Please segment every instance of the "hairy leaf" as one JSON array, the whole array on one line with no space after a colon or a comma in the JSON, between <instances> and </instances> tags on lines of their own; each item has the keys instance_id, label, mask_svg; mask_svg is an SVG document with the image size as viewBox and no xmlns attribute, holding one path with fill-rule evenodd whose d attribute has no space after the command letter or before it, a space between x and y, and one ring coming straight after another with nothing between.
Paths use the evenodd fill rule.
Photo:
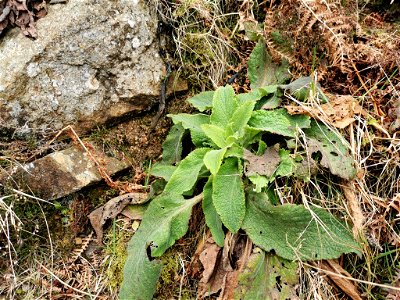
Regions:
<instances>
[{"instance_id":1,"label":"hairy leaf","mask_svg":"<svg viewBox=\"0 0 400 300\"><path fill-rule=\"evenodd\" d=\"M150 247L152 256L155 257L161 256L164 252L186 233L191 213L192 207L202 199L199 197L187 200L180 195L168 194L163 194L152 200L143 217L142 223L138 230L132 238L128 245L128 254L123 273L124 277L120 291L119 298L126 300L141 300L152 299L161 269L161 263L156 260L150 261L147 255L147 248Z\"/></svg>"},{"instance_id":2,"label":"hairy leaf","mask_svg":"<svg viewBox=\"0 0 400 300\"><path fill-rule=\"evenodd\" d=\"M177 168L176 166L166 165L162 163L156 163L151 169L151 175L158 177L164 178L167 182L169 180L176 169Z\"/></svg>"},{"instance_id":3,"label":"hairy leaf","mask_svg":"<svg viewBox=\"0 0 400 300\"><path fill-rule=\"evenodd\" d=\"M218 172L225 154L227 150L227 148L221 148L223 149L213 150L207 152L204 158L204 163L206 167L210 170L211 174L215 175Z\"/></svg>"},{"instance_id":4,"label":"hairy leaf","mask_svg":"<svg viewBox=\"0 0 400 300\"><path fill-rule=\"evenodd\" d=\"M197 147L202 147L212 143L210 139L206 136L201 128L201 125L210 123L210 116L203 114L194 114L196 115L187 114L181 113L183 114L169 115L175 124L180 124L186 129L190 130L191 137L193 144Z\"/></svg>"},{"instance_id":5,"label":"hairy leaf","mask_svg":"<svg viewBox=\"0 0 400 300\"><path fill-rule=\"evenodd\" d=\"M330 170L332 174L339 176L345 179L350 180L354 178L356 174L355 162L350 152L346 141L340 136L321 123L316 121L312 121L310 129L305 130L308 143L308 150L312 153L319 151L322 154L321 165Z\"/></svg>"},{"instance_id":6,"label":"hairy leaf","mask_svg":"<svg viewBox=\"0 0 400 300\"><path fill-rule=\"evenodd\" d=\"M198 94L189 99L188 102L197 109L202 112L204 111L212 108L212 104L214 93L214 91L206 91Z\"/></svg>"},{"instance_id":7,"label":"hairy leaf","mask_svg":"<svg viewBox=\"0 0 400 300\"><path fill-rule=\"evenodd\" d=\"M227 125L231 119L234 113L238 106L238 101L235 96L235 92L231 86L227 85L226 87L221 87L216 90L214 94L213 101L213 106L212 113L210 119L212 124L217 125L223 127Z\"/></svg>"},{"instance_id":8,"label":"hairy leaf","mask_svg":"<svg viewBox=\"0 0 400 300\"><path fill-rule=\"evenodd\" d=\"M182 113L180 114L174 114L176 115L171 114L167 115L173 120L174 124L180 124L186 129L194 130L199 132L203 131L201 129L201 125L210 123L210 116L203 114L190 114Z\"/></svg>"},{"instance_id":9,"label":"hairy leaf","mask_svg":"<svg viewBox=\"0 0 400 300\"><path fill-rule=\"evenodd\" d=\"M271 299L282 300L291 299L296 300L300 299L297 295L297 291L299 284L299 277L297 274L297 263L288 261L272 254L267 254L259 248L255 248L249 258L243 271L238 278L238 285L235 291L234 299L249 300L258 300Z\"/></svg>"},{"instance_id":10,"label":"hairy leaf","mask_svg":"<svg viewBox=\"0 0 400 300\"><path fill-rule=\"evenodd\" d=\"M252 175L248 176L249 180L255 185L255 191L257 192L261 192L262 188L264 188L268 186L268 184L274 179L270 179L265 176L256 174L257 175Z\"/></svg>"},{"instance_id":11,"label":"hairy leaf","mask_svg":"<svg viewBox=\"0 0 400 300\"><path fill-rule=\"evenodd\" d=\"M220 218L213 204L212 199L212 181L214 177L210 176L208 181L204 187L203 192L203 196L204 198L202 204L203 212L205 216L205 221L211 232L214 240L219 247L223 247L224 243L225 235L222 227L222 223Z\"/></svg>"},{"instance_id":12,"label":"hairy leaf","mask_svg":"<svg viewBox=\"0 0 400 300\"><path fill-rule=\"evenodd\" d=\"M249 59L248 66L248 75L252 88L258 88L278 84L282 84L290 78L290 74L288 72L288 64L284 63L279 66L272 62L272 59L267 52L265 42L262 40L260 40L255 47L252 52Z\"/></svg>"},{"instance_id":13,"label":"hairy leaf","mask_svg":"<svg viewBox=\"0 0 400 300\"><path fill-rule=\"evenodd\" d=\"M224 162L221 166L218 174L214 176L212 197L214 206L217 212L220 216L223 223L230 231L234 233L238 231L242 223L245 213L245 199L243 185L241 178L241 173L239 169L238 163L236 158L226 158Z\"/></svg>"},{"instance_id":14,"label":"hairy leaf","mask_svg":"<svg viewBox=\"0 0 400 300\"><path fill-rule=\"evenodd\" d=\"M299 259L304 260L311 260L330 259L337 258L344 253L354 252L360 254L360 247L354 240L352 234L348 228L327 211L319 208L311 208L311 212L302 205L287 204L276 206L272 206L266 198L266 194L249 193L249 199L245 218L242 227L246 232L254 243L266 251L274 250L276 254L286 259L293 260Z\"/></svg>"},{"instance_id":15,"label":"hairy leaf","mask_svg":"<svg viewBox=\"0 0 400 300\"><path fill-rule=\"evenodd\" d=\"M254 108L255 102L253 101L249 101L242 103L235 111L232 116L230 121L232 132L236 132L243 129L249 120L252 115L252 112Z\"/></svg>"},{"instance_id":16,"label":"hairy leaf","mask_svg":"<svg viewBox=\"0 0 400 300\"><path fill-rule=\"evenodd\" d=\"M182 153L182 141L185 131L184 127L180 124L176 124L171 127L168 135L165 140L162 147L163 151L162 159L165 164L169 164L171 165L176 163L180 161Z\"/></svg>"},{"instance_id":17,"label":"hairy leaf","mask_svg":"<svg viewBox=\"0 0 400 300\"><path fill-rule=\"evenodd\" d=\"M250 127L268 132L290 137L295 137L297 129L297 127L302 128L310 128L310 119L308 116L302 115L293 116L289 115L285 109L276 109L274 110L260 110L254 111L251 118L248 123Z\"/></svg>"},{"instance_id":18,"label":"hairy leaf","mask_svg":"<svg viewBox=\"0 0 400 300\"><path fill-rule=\"evenodd\" d=\"M198 148L193 151L186 157L182 160L172 175L165 188L165 192L178 194L182 194L192 188L196 182L200 171L204 164L203 159L205 155L211 149L205 148Z\"/></svg>"},{"instance_id":19,"label":"hairy leaf","mask_svg":"<svg viewBox=\"0 0 400 300\"><path fill-rule=\"evenodd\" d=\"M222 148L226 146L227 146L226 135L226 133L224 129L216 125L210 124L205 124L201 126L201 127L206 136L212 140L218 147Z\"/></svg>"},{"instance_id":20,"label":"hairy leaf","mask_svg":"<svg viewBox=\"0 0 400 300\"><path fill-rule=\"evenodd\" d=\"M280 149L279 152L280 160L281 160L279 165L275 173L275 176L278 176L287 177L292 175L296 167L294 160L290 155L290 150Z\"/></svg>"}]
</instances>

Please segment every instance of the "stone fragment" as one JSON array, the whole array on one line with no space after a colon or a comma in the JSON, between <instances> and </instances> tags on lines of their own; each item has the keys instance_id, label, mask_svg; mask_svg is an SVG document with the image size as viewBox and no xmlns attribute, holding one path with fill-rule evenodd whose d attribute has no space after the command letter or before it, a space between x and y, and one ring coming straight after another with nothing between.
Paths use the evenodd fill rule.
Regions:
<instances>
[{"instance_id":1,"label":"stone fragment","mask_svg":"<svg viewBox=\"0 0 400 300\"><path fill-rule=\"evenodd\" d=\"M19 29L10 30L0 41L0 132L10 128L23 136L28 136L33 132L57 131L66 126L73 124L81 130L89 129L113 119L149 110L159 101L160 85L166 73L164 64L159 54L158 41L156 37L157 25L157 16L143 0L70 0L63 4L50 5L48 15L37 21L38 38L34 40L26 38Z\"/></svg>"},{"instance_id":2,"label":"stone fragment","mask_svg":"<svg viewBox=\"0 0 400 300\"><path fill-rule=\"evenodd\" d=\"M88 153L83 151L80 147L72 147L64 150L55 152L33 162L22 166L18 167L7 176L0 177L0 181L4 185L12 185L22 190L31 192L36 196L40 197L47 200L52 200L66 196L80 190L85 187L103 180L93 160L89 157ZM129 167L128 163L107 156L103 153L94 149L96 160L100 162L109 176Z\"/></svg>"}]
</instances>

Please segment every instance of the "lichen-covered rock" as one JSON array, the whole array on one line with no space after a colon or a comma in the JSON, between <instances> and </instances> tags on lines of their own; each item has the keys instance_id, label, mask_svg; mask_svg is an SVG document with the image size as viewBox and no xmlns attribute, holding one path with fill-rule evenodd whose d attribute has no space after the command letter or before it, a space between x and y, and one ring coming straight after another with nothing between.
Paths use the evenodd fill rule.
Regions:
<instances>
[{"instance_id":1,"label":"lichen-covered rock","mask_svg":"<svg viewBox=\"0 0 400 300\"><path fill-rule=\"evenodd\" d=\"M50 5L48 16L37 21L38 38L34 40L28 39L17 29L11 31L0 40L0 131L10 129L18 133L27 134L52 130L58 130L69 124L75 124L80 129L85 130L114 118L149 109L158 101L161 80L165 73L165 67L158 53L158 46L156 37L157 17L151 13L143 0L70 0L65 4Z\"/></svg>"}]
</instances>

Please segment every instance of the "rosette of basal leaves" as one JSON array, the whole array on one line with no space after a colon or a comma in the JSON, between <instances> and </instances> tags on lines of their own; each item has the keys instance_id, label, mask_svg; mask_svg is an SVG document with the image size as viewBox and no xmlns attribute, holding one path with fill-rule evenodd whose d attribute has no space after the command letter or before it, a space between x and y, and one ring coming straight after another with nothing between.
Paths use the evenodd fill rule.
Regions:
<instances>
[{"instance_id":1,"label":"rosette of basal leaves","mask_svg":"<svg viewBox=\"0 0 400 300\"><path fill-rule=\"evenodd\" d=\"M140 228L129 244L127 261L124 268L124 279L120 293L120 299L151 299L160 273L161 265L156 259L186 233L193 206L201 201L206 222L216 243L223 247L226 229L234 233L243 228L255 244L265 251L275 250L276 254L286 259L314 260L339 257L342 253L359 252L348 228L328 212L318 208L306 208L302 205L287 205L273 206L279 203L265 196L275 193L267 186L278 177L296 176L297 162L289 149L279 148L287 143L268 147L265 136L276 136L285 141L296 137L300 129L309 136L308 141L312 146L311 152L320 151L322 155L321 166L346 179L354 177L354 165L345 145L324 125L311 120L308 116L290 116L284 108L265 110L259 104L272 95L277 96L277 85L256 88L249 93L236 95L231 86L221 87L214 92L202 93L188 100L200 113L169 115L174 124L163 146L163 160L155 165L151 171L152 175L163 179L164 191L152 200L144 216ZM195 149L182 158L183 144L190 147L187 133ZM337 169L335 164L341 159L346 165L346 173ZM328 142L334 144L325 151ZM326 135L330 140L323 140Z\"/></svg>"}]
</instances>

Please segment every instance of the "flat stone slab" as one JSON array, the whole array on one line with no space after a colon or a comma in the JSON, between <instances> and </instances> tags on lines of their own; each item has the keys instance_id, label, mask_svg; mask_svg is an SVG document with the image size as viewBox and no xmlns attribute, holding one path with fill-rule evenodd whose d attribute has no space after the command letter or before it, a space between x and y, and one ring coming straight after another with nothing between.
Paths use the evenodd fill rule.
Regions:
<instances>
[{"instance_id":1,"label":"flat stone slab","mask_svg":"<svg viewBox=\"0 0 400 300\"><path fill-rule=\"evenodd\" d=\"M66 196L80 190L85 187L101 181L102 179L97 167L86 151L83 151L81 147L76 146L60 151L55 152L33 162L16 168L7 176L0 177L0 181L5 185L12 185L17 188L30 192L37 196L47 200L52 200ZM128 163L107 156L100 151L90 150L95 153L96 159L100 162L107 172L108 175L112 175L129 167Z\"/></svg>"}]
</instances>

